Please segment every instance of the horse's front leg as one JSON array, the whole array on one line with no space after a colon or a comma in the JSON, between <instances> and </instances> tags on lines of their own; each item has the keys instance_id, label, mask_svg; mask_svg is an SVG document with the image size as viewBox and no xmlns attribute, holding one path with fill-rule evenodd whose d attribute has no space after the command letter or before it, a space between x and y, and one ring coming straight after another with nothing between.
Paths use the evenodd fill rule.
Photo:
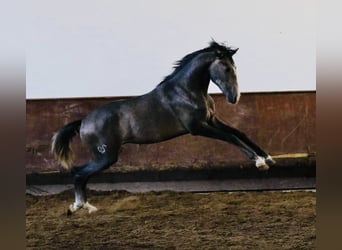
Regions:
<instances>
[{"instance_id":1,"label":"horse's front leg","mask_svg":"<svg viewBox=\"0 0 342 250\"><path fill-rule=\"evenodd\" d=\"M255 151L248 147L238 139L238 137L230 133L228 133L207 123L208 122L200 122L198 123L193 123L189 128L189 132L193 135L199 135L216 139L222 140L235 145L236 146L245 154L246 154L249 159L254 160L257 168L261 170L267 170L270 168L269 167L266 163L264 158L259 156L258 155Z\"/></svg>"},{"instance_id":2,"label":"horse's front leg","mask_svg":"<svg viewBox=\"0 0 342 250\"><path fill-rule=\"evenodd\" d=\"M257 153L258 156L263 157L266 161L267 163L272 165L276 163L269 154L268 154L252 141L242 132L235 128L231 127L223 122L219 119L217 117L213 116L210 121L210 124L215 127L222 130L235 136L245 144Z\"/></svg>"}]
</instances>

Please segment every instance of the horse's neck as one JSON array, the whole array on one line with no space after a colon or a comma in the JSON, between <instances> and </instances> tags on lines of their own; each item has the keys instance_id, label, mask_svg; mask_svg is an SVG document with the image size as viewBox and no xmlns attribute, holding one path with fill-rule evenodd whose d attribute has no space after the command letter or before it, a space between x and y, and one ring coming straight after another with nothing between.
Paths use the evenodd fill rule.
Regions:
<instances>
[{"instance_id":1,"label":"horse's neck","mask_svg":"<svg viewBox=\"0 0 342 250\"><path fill-rule=\"evenodd\" d=\"M209 70L210 62L209 60L199 60L202 58L198 58L198 59L191 62L180 72L177 75L175 79L174 79L177 84L181 85L188 90L192 92L198 92L205 95L207 94L210 78Z\"/></svg>"}]
</instances>

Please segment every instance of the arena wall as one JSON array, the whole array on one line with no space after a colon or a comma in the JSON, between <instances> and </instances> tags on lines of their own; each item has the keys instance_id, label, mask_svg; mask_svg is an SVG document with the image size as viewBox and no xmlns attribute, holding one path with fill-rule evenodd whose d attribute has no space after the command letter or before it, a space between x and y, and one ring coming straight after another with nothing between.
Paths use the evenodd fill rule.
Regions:
<instances>
[{"instance_id":1,"label":"arena wall","mask_svg":"<svg viewBox=\"0 0 342 250\"><path fill-rule=\"evenodd\" d=\"M212 94L215 101L218 116L227 123L244 132L253 140L272 155L294 157L301 155L314 156L316 152L316 143L315 139L316 127L316 91L305 91L301 92L249 93L243 93L238 105L227 104L223 95L219 94ZM107 171L127 171L141 169L164 169L177 167L192 168L200 168L208 166L220 166L231 167L242 166L250 161L235 147L224 142L197 136L186 135L160 143L147 145L124 145L118 162ZM64 124L83 117L89 112L100 105L114 100L132 97L117 97L109 98L79 98L57 99L30 99L26 101L26 174L56 171L62 171L62 167L54 160L50 151L51 136ZM80 164L89 158L87 151L81 144L79 138L74 137L73 148L77 156L76 164Z\"/></svg>"}]
</instances>

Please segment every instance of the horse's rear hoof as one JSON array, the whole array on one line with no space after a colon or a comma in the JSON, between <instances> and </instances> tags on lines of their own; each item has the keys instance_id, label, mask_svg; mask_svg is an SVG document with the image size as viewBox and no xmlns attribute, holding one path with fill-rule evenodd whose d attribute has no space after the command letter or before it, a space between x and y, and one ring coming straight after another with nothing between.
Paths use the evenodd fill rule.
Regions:
<instances>
[{"instance_id":1,"label":"horse's rear hoof","mask_svg":"<svg viewBox=\"0 0 342 250\"><path fill-rule=\"evenodd\" d=\"M71 204L68 209L67 212L67 216L71 216L76 210L73 205L74 204Z\"/></svg>"},{"instance_id":2,"label":"horse's rear hoof","mask_svg":"<svg viewBox=\"0 0 342 250\"><path fill-rule=\"evenodd\" d=\"M70 216L76 211L80 208L83 206L79 207L75 206L77 207L75 208L74 204L71 204L68 209L67 212L67 216Z\"/></svg>"},{"instance_id":3,"label":"horse's rear hoof","mask_svg":"<svg viewBox=\"0 0 342 250\"><path fill-rule=\"evenodd\" d=\"M87 202L84 204L84 208L87 209L89 214L93 213L94 212L98 211L98 209L94 206Z\"/></svg>"}]
</instances>

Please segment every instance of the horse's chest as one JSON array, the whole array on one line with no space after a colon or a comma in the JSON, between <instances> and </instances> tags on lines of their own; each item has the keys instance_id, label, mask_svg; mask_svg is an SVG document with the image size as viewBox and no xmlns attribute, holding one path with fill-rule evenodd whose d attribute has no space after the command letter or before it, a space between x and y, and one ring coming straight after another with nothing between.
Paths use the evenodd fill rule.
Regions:
<instances>
[{"instance_id":1,"label":"horse's chest","mask_svg":"<svg viewBox=\"0 0 342 250\"><path fill-rule=\"evenodd\" d=\"M186 120L191 119L201 119L201 120L210 118L214 113L215 112L213 104L210 100L201 98L198 98L194 99L189 99L184 101L178 104L177 111L180 117L184 117Z\"/></svg>"}]
</instances>

